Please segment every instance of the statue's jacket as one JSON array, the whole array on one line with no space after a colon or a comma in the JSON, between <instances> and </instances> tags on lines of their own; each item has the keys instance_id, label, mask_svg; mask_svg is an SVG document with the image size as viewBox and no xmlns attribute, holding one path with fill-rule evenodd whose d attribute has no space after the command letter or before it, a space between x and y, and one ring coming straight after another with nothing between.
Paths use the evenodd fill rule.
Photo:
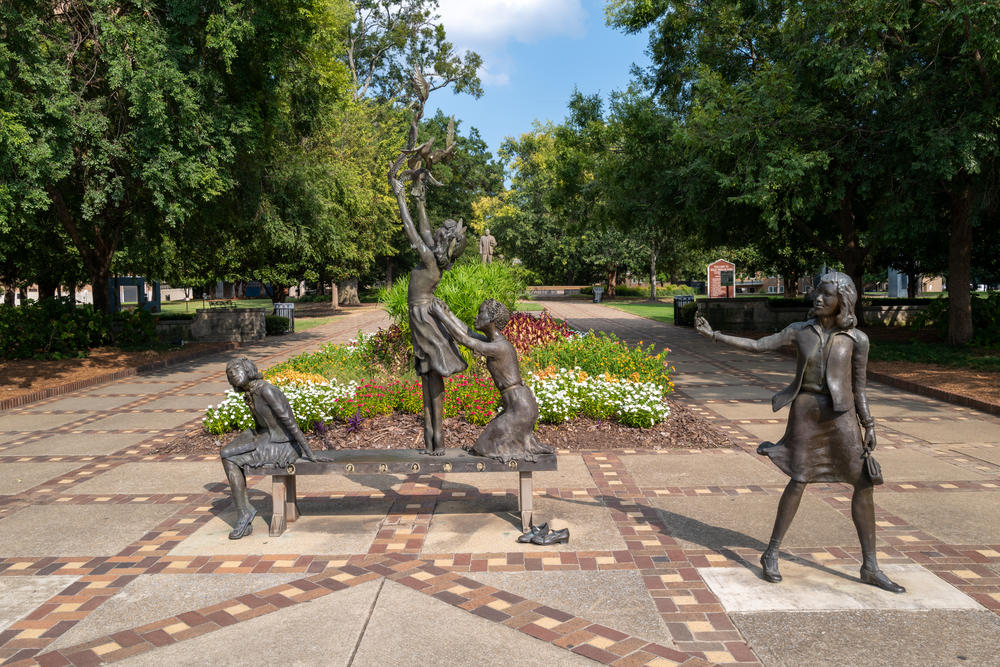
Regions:
<instances>
[{"instance_id":1,"label":"statue's jacket","mask_svg":"<svg viewBox=\"0 0 1000 667\"><path fill-rule=\"evenodd\" d=\"M807 363L823 363L825 386L831 396L834 412L844 412L854 407L861 421L866 422L871 419L865 390L867 361L870 343L866 334L856 328L844 329L833 332L826 350L821 350L822 328L813 318L808 321L793 323L778 333L755 340L738 337L725 336L726 342L738 348L753 352L774 351L788 345L794 346L797 360L795 377L789 385L772 397L772 410L777 411L791 403L801 391Z\"/></svg>"}]
</instances>

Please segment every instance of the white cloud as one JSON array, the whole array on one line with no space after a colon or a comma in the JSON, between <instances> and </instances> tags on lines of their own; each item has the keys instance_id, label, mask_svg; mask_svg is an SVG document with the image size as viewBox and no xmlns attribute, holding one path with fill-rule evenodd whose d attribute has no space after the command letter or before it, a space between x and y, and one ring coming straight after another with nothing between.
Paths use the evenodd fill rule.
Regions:
<instances>
[{"instance_id":1,"label":"white cloud","mask_svg":"<svg viewBox=\"0 0 1000 667\"><path fill-rule=\"evenodd\" d=\"M449 38L457 47L488 51L490 46L498 46L509 41L532 42L551 36L582 37L585 31L586 13L580 0L439 0L439 12Z\"/></svg>"}]
</instances>

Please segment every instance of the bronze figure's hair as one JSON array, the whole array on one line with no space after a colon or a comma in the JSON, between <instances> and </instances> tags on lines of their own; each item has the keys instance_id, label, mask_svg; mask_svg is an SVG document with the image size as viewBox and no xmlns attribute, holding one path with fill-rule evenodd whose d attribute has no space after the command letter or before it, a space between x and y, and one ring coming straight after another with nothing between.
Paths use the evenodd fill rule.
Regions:
<instances>
[{"instance_id":1,"label":"bronze figure's hair","mask_svg":"<svg viewBox=\"0 0 1000 667\"><path fill-rule=\"evenodd\" d=\"M502 331L506 326L510 318L510 312L504 304L491 298L486 300L481 304L489 318L489 321L494 324L498 332Z\"/></svg>"},{"instance_id":2,"label":"bronze figure's hair","mask_svg":"<svg viewBox=\"0 0 1000 667\"><path fill-rule=\"evenodd\" d=\"M466 235L461 225L452 219L446 219L443 224L434 231L434 246L433 251L439 268L444 269L450 268L455 259L463 253L466 247Z\"/></svg>"},{"instance_id":3,"label":"bronze figure's hair","mask_svg":"<svg viewBox=\"0 0 1000 667\"><path fill-rule=\"evenodd\" d=\"M252 360L245 357L241 357L227 362L226 370L228 375L231 369L242 368L248 376L248 380L263 380L263 376Z\"/></svg>"},{"instance_id":4,"label":"bronze figure's hair","mask_svg":"<svg viewBox=\"0 0 1000 667\"><path fill-rule=\"evenodd\" d=\"M857 318L855 314L856 303L858 298L857 290L851 277L841 272L834 271L825 274L820 278L820 283L833 283L836 287L839 304L839 311L837 315L837 326L843 329L855 328L857 324ZM808 316L813 317L815 313L811 309Z\"/></svg>"}]
</instances>

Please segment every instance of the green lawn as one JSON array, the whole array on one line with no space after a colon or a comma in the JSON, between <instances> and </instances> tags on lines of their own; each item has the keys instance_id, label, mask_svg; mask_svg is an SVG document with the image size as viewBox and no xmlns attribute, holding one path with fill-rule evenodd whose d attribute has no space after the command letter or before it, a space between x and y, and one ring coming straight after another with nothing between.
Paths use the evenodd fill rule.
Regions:
<instances>
[{"instance_id":1,"label":"green lawn","mask_svg":"<svg viewBox=\"0 0 1000 667\"><path fill-rule=\"evenodd\" d=\"M332 316L318 317L304 317L295 319L295 331L298 332L306 331L313 328L332 322L338 315L330 315Z\"/></svg>"},{"instance_id":2,"label":"green lawn","mask_svg":"<svg viewBox=\"0 0 1000 667\"><path fill-rule=\"evenodd\" d=\"M953 367L982 371L1000 372L1000 350L971 346L951 346L945 343L931 342L901 342L872 340L869 356L871 360L894 361L907 361L938 364Z\"/></svg>"},{"instance_id":3,"label":"green lawn","mask_svg":"<svg viewBox=\"0 0 1000 667\"><path fill-rule=\"evenodd\" d=\"M601 301L606 305L635 315L662 322L673 323L673 303L657 302L655 303L636 301L612 300L610 301Z\"/></svg>"},{"instance_id":4,"label":"green lawn","mask_svg":"<svg viewBox=\"0 0 1000 667\"><path fill-rule=\"evenodd\" d=\"M209 307L209 301L195 300L181 302L181 301L172 302L166 301L161 302L161 309L163 313L179 313L188 312L193 313L198 309ZM253 299L235 300L230 302L238 308L266 308L268 315L273 309L273 304L271 299Z\"/></svg>"},{"instance_id":5,"label":"green lawn","mask_svg":"<svg viewBox=\"0 0 1000 667\"><path fill-rule=\"evenodd\" d=\"M544 306L536 302L528 301L518 301L515 308L519 311L524 311L535 312L545 310Z\"/></svg>"}]
</instances>

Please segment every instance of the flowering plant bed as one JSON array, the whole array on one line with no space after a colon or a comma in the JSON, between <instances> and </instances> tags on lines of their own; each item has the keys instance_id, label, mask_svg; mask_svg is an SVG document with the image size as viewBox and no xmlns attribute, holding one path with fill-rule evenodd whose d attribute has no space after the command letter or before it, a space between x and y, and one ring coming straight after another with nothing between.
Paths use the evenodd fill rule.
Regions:
<instances>
[{"instance_id":1,"label":"flowering plant bed","mask_svg":"<svg viewBox=\"0 0 1000 667\"><path fill-rule=\"evenodd\" d=\"M649 428L664 421L671 414L667 398L674 388L666 351L656 353L652 346L630 346L612 335L576 332L544 312L538 316L516 313L503 332L519 347L525 383L537 397L540 424L560 424L582 418L615 423L634 428ZM314 352L299 355L264 371L265 378L280 388L287 397L301 430L321 434L343 427L349 432L359 431L362 420L396 414L420 415L423 411L422 386L409 370L401 372L410 358L408 340L396 326L365 335L346 345L327 345ZM473 363L468 374L459 374L445 379L444 417L457 418L472 426L485 426L501 408L500 394L490 379L478 373L479 366ZM202 422L206 433L219 435L252 427L252 417L242 395L230 390L221 403L209 407Z\"/></svg>"}]
</instances>

